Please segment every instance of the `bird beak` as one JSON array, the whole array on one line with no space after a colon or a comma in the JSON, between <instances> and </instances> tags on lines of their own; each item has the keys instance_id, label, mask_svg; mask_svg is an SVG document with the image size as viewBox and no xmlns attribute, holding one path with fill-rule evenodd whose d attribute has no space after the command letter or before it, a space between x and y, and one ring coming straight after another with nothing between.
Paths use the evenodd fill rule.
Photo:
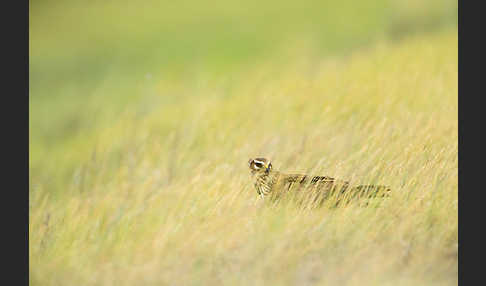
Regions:
<instances>
[{"instance_id":1,"label":"bird beak","mask_svg":"<svg viewBox=\"0 0 486 286\"><path fill-rule=\"evenodd\" d=\"M265 171L267 174L271 168L271 164L270 162L267 166L266 170Z\"/></svg>"}]
</instances>

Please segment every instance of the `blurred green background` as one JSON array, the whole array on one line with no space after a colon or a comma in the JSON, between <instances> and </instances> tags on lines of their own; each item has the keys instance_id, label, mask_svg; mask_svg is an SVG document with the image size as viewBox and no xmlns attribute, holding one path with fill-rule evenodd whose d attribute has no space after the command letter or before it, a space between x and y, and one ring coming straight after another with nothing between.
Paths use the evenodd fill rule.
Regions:
<instances>
[{"instance_id":1,"label":"blurred green background","mask_svg":"<svg viewBox=\"0 0 486 286\"><path fill-rule=\"evenodd\" d=\"M311 41L321 55L346 52L353 48L368 44L381 37L399 37L410 33L431 31L457 24L457 2L449 0L409 1L387 1L383 0L363 1L274 1L213 1L209 2L187 1L87 1L30 1L30 72L33 97L51 97L58 93L44 89L75 84L94 88L108 75L127 76L134 79L148 73L158 74L177 71L190 72L194 69L224 70L269 56L297 38ZM83 96L89 95L93 92L84 92Z\"/></svg>"}]
</instances>

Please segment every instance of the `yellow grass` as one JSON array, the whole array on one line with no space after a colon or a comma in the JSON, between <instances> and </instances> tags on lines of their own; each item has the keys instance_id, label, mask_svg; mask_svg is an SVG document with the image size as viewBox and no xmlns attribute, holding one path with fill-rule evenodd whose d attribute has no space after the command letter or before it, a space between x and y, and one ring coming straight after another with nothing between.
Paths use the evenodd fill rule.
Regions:
<instances>
[{"instance_id":1,"label":"yellow grass","mask_svg":"<svg viewBox=\"0 0 486 286\"><path fill-rule=\"evenodd\" d=\"M189 80L158 77L145 81L146 92L120 116L96 125L51 150L31 142L31 177L29 239L30 285L457 285L458 173L457 158L457 29L436 35L417 36L393 43L383 41L369 48L358 50L347 57L324 59L310 56L309 47L297 44L287 51L285 61L277 57L229 74L198 74ZM248 157L270 157L276 170L332 176L361 184L379 183L392 186L393 196L377 206L365 208L361 207L302 209L289 202L275 205L259 202L247 166Z\"/></svg>"}]
</instances>

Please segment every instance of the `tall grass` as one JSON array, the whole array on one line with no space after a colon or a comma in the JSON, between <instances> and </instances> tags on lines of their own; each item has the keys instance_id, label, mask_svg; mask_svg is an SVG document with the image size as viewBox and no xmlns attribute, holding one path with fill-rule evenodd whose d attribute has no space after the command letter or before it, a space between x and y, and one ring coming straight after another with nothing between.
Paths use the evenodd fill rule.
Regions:
<instances>
[{"instance_id":1,"label":"tall grass","mask_svg":"<svg viewBox=\"0 0 486 286\"><path fill-rule=\"evenodd\" d=\"M346 57L320 58L312 48L299 41L284 51L285 57L271 57L226 74L197 72L189 79L157 76L140 79L131 90L139 94L122 113L113 113L95 100L87 99L85 104L99 113L87 113L75 106L66 109L76 115L72 122L42 120L64 104L32 99L31 110L40 121L31 121L30 165L29 264L31 285L453 285L457 284L457 29L433 35L408 37L398 42L381 41L365 49L357 50ZM263 156L272 158L274 168L289 172L304 172L346 179L356 183L378 183L392 186L393 195L377 207L360 207L303 209L290 202L275 205L263 203L257 197L247 167L248 157ZM76 130L67 136L62 132L52 131L52 137L40 132L59 129Z\"/></svg>"}]
</instances>

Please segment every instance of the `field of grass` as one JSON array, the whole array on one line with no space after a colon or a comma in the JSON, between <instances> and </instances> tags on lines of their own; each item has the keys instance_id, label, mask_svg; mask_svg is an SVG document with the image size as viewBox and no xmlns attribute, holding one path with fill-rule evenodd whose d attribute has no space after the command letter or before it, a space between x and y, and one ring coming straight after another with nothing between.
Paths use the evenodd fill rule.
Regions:
<instances>
[{"instance_id":1,"label":"field of grass","mask_svg":"<svg viewBox=\"0 0 486 286\"><path fill-rule=\"evenodd\" d=\"M329 17L312 23L292 5L284 6L280 21L271 25L264 24L273 6L262 6L249 22L247 12L219 3L216 10L190 6L199 13L197 24L168 8L159 20L155 9L126 6L115 13L109 2L99 1L89 5L48 3L31 13L29 186L29 272L31 285L457 285L458 213L457 28L435 14L442 28L413 33L414 27L407 22L423 24L430 13L423 15L397 0L394 5L412 11L394 18L394 8L375 0L351 10L352 2L345 1L325 13ZM392 187L393 195L376 207L359 207L303 209L288 201L276 205L263 202L256 195L247 165L249 157L271 157L274 169L343 178L358 184L380 183ZM135 19L144 19L137 27L131 18L125 22L96 16L112 14L125 19L133 9ZM89 14L92 21L72 33L77 17ZM147 40L161 31L162 26L172 45L162 45L162 39ZM350 21L339 34L328 23ZM210 35L213 28L220 35L234 35L228 39ZM419 11L427 11L418 1L412 1ZM188 48L201 43L198 54ZM117 45L136 42L124 49ZM277 25L288 28L283 33ZM57 35L49 33L58 27Z\"/></svg>"}]
</instances>

